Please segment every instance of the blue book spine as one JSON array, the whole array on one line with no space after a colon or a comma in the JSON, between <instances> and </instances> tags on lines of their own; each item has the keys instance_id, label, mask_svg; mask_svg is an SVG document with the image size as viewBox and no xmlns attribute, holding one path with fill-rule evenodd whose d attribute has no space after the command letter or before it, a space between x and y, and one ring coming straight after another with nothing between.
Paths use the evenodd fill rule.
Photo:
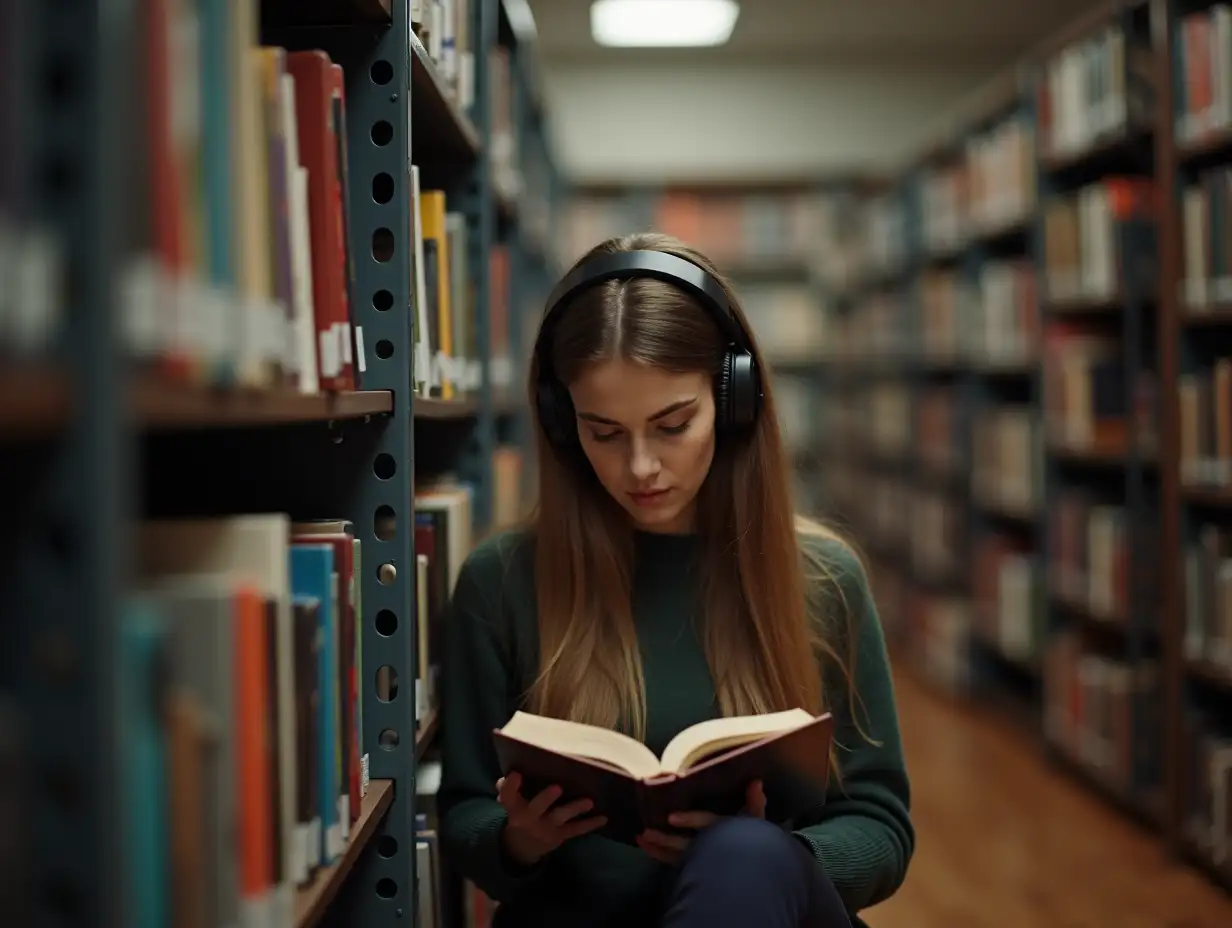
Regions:
<instances>
[{"instance_id":1,"label":"blue book spine","mask_svg":"<svg viewBox=\"0 0 1232 928\"><path fill-rule=\"evenodd\" d=\"M318 654L319 695L318 712L318 806L321 817L321 860L327 864L336 860L342 852L341 824L338 814L339 783L336 759L338 734L337 639L334 587L334 559L332 546L327 544L296 544L291 546L290 561L291 592L294 597L308 597L319 601L318 619L321 644Z\"/></svg>"},{"instance_id":2,"label":"blue book spine","mask_svg":"<svg viewBox=\"0 0 1232 928\"><path fill-rule=\"evenodd\" d=\"M230 0L197 0L199 11L200 49L200 100L202 123L201 154L204 215L203 219L207 277L215 291L234 300L237 275L233 253L234 234L231 110L232 88ZM233 382L235 372L229 362L221 361L215 375L221 383Z\"/></svg>"},{"instance_id":3,"label":"blue book spine","mask_svg":"<svg viewBox=\"0 0 1232 928\"><path fill-rule=\"evenodd\" d=\"M164 720L166 627L155 607L142 599L128 601L120 626L119 716L123 793L125 798L124 841L131 867L128 904L131 928L163 928L170 923L170 849Z\"/></svg>"}]
</instances>

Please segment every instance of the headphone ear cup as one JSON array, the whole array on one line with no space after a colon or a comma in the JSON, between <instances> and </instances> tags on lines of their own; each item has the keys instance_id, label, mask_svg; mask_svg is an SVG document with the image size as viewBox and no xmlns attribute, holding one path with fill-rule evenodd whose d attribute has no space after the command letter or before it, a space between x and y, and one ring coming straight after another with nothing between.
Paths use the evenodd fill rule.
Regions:
<instances>
[{"instance_id":1,"label":"headphone ear cup","mask_svg":"<svg viewBox=\"0 0 1232 928\"><path fill-rule=\"evenodd\" d=\"M539 383L537 392L540 421L549 440L559 446L571 445L576 437L572 403L566 389L553 381Z\"/></svg>"},{"instance_id":2,"label":"headphone ear cup","mask_svg":"<svg viewBox=\"0 0 1232 928\"><path fill-rule=\"evenodd\" d=\"M730 427L741 428L750 426L754 423L759 412L760 401L759 375L753 356L745 352L735 353L729 352L724 363L724 369L726 376L726 391L727 422Z\"/></svg>"},{"instance_id":3,"label":"headphone ear cup","mask_svg":"<svg viewBox=\"0 0 1232 928\"><path fill-rule=\"evenodd\" d=\"M731 400L733 365L733 354L729 351L724 354L721 370L716 380L715 391L716 423L720 431L729 429L731 425Z\"/></svg>"}]
</instances>

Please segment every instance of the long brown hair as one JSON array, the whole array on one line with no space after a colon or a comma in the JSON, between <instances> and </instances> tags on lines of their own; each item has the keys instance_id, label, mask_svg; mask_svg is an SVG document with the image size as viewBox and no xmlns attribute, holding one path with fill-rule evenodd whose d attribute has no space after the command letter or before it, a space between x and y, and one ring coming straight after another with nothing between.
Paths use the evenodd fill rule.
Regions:
<instances>
[{"instance_id":1,"label":"long brown hair","mask_svg":"<svg viewBox=\"0 0 1232 928\"><path fill-rule=\"evenodd\" d=\"M699 494L697 531L703 546L704 648L723 715L756 714L799 707L815 713L826 708L820 657L829 656L851 682L849 654L834 644L841 636L830 619L847 617L837 582L816 553L817 545L801 545L801 534L838 537L819 524L796 518L771 384L735 293L708 259L673 238L652 233L607 240L579 260L576 266L603 253L657 249L699 264L722 283L733 311L749 334L753 355L763 373L763 403L756 423L744 435L718 435L714 460ZM630 602L633 561L633 531L627 516L603 489L581 454L559 449L547 440L536 410L539 500L530 524L534 535L540 648L539 670L529 695L532 712L608 727L623 726L638 738L645 737L646 708L642 668ZM567 385L590 364L619 357L677 372L719 373L726 346L718 327L703 308L682 290L655 279L603 282L579 294L554 325L548 359L555 376ZM534 409L539 362L532 359L529 381L531 405ZM816 596L820 580L828 594Z\"/></svg>"}]
</instances>

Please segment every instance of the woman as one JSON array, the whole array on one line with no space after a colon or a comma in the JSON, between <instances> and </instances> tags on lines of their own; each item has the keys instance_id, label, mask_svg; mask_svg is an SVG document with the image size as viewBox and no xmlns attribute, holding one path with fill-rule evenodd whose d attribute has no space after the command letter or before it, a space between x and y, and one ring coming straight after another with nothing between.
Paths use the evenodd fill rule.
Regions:
<instances>
[{"instance_id":1,"label":"woman","mask_svg":"<svg viewBox=\"0 0 1232 928\"><path fill-rule=\"evenodd\" d=\"M455 868L499 903L497 926L730 926L835 928L860 923L855 913L892 895L903 879L915 843L893 691L880 625L859 560L833 533L793 515L785 459L769 384L760 376L758 352L732 290L704 257L663 235L638 235L602 243L579 262L550 299L531 364L529 388L537 426L539 502L528 526L483 542L467 560L456 583L443 667L443 780L438 798L445 849ZM767 798L760 783L750 784L745 814L728 820L683 809L677 824L689 835L644 832L631 847L594 833L603 823L584 800L558 804L558 789L523 796L517 771L502 779L491 734L517 710L621 729L659 753L678 730L713 716L762 713L796 707L835 714L831 786L823 808L784 826L764 821Z\"/></svg>"}]
</instances>

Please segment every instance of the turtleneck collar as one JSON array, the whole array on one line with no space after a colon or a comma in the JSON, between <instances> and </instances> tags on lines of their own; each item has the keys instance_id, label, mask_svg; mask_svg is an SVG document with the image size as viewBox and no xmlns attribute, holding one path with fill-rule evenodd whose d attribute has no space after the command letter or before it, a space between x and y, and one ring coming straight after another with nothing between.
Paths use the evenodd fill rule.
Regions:
<instances>
[{"instance_id":1,"label":"turtleneck collar","mask_svg":"<svg viewBox=\"0 0 1232 928\"><path fill-rule=\"evenodd\" d=\"M634 534L635 550L640 561L666 561L669 565L674 562L676 566L682 566L681 560L688 561L697 553L701 538L695 533L677 534L656 533L637 529Z\"/></svg>"}]
</instances>

